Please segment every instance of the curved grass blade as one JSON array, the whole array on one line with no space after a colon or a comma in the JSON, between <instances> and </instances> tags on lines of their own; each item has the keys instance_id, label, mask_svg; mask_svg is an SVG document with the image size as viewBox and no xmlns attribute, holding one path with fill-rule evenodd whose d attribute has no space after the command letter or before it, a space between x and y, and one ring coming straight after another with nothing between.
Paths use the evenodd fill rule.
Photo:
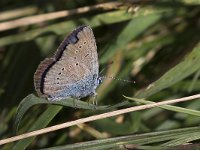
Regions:
<instances>
[{"instance_id":1,"label":"curved grass blade","mask_svg":"<svg viewBox=\"0 0 200 150\"><path fill-rule=\"evenodd\" d=\"M56 101L50 102L45 99L37 97L33 94L30 94L22 100L18 107L16 116L14 126L16 128L16 132L17 130L20 122L25 113L29 110L32 106L42 104L51 104L63 106L71 107L75 108L74 103L76 103L76 108L89 109L94 110L102 110L108 108L107 106L96 106L92 104L87 104L89 103L78 100L75 100L71 98L65 99L60 101Z\"/></svg>"},{"instance_id":2,"label":"curved grass blade","mask_svg":"<svg viewBox=\"0 0 200 150\"><path fill-rule=\"evenodd\" d=\"M48 108L35 122L30 128L28 131L32 131L42 128L46 127L50 122L59 112L62 108L62 106L57 106L53 105L49 107ZM13 150L17 150L24 149L30 145L35 138L36 137L29 137L31 138L24 139L19 141L14 145Z\"/></svg>"},{"instance_id":3,"label":"curved grass blade","mask_svg":"<svg viewBox=\"0 0 200 150\"><path fill-rule=\"evenodd\" d=\"M185 135L183 135L179 137L176 139L170 140L170 141L163 144L161 145L164 146L172 146L185 144L195 140L199 140L200 138L200 132L194 132L196 133L192 133Z\"/></svg>"},{"instance_id":4,"label":"curved grass blade","mask_svg":"<svg viewBox=\"0 0 200 150\"><path fill-rule=\"evenodd\" d=\"M200 41L195 47L184 59L184 60L175 66L167 72L159 79L153 83L151 84L145 89L141 91L135 95L138 98L145 98L150 96L164 89L169 87L182 80L189 76L200 69Z\"/></svg>"},{"instance_id":5,"label":"curved grass blade","mask_svg":"<svg viewBox=\"0 0 200 150\"><path fill-rule=\"evenodd\" d=\"M164 109L173 111L181 113L190 114L188 115L199 116L200 118L200 111L189 109L184 108L176 106L166 105L162 105L164 106L157 106ZM133 100L133 101L145 104L152 104L156 102L154 102L142 99L135 98L123 96L127 99L132 100Z\"/></svg>"},{"instance_id":6,"label":"curved grass blade","mask_svg":"<svg viewBox=\"0 0 200 150\"><path fill-rule=\"evenodd\" d=\"M127 136L123 136L112 138L103 139L91 141L84 142L62 146L54 147L43 149L44 150L57 150L66 149L70 150L74 149L89 150L96 149L94 150L113 149L122 148L124 145L133 144L136 146L141 146L149 144L154 144L155 142L157 146L155 147L159 147L163 145L157 143L162 142L168 142L166 141L177 139L183 136L188 137L192 134L199 132L200 127L192 127L190 128L178 129L166 131L154 132L142 134L131 135ZM161 148L169 148L166 145Z\"/></svg>"}]
</instances>

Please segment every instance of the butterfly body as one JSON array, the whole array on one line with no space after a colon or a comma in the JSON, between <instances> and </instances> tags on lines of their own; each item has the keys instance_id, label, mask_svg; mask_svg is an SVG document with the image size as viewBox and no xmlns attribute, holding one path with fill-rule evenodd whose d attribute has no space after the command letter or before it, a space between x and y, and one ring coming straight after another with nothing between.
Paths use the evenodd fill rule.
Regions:
<instances>
[{"instance_id":1,"label":"butterfly body","mask_svg":"<svg viewBox=\"0 0 200 150\"><path fill-rule=\"evenodd\" d=\"M54 56L50 58L47 58L43 61L40 64L34 75L34 83L36 91L39 96L45 97L49 100L58 100L69 97L80 98L97 93L95 91L99 84L101 79L99 77L99 68L97 50L95 39L92 30L89 26L80 26L65 38L58 48Z\"/></svg>"}]
</instances>

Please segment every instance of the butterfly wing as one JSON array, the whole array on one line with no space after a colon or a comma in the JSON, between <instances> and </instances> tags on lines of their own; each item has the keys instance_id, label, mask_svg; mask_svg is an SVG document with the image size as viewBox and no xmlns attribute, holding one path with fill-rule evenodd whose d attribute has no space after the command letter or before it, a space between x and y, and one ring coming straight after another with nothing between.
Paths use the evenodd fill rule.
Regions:
<instances>
[{"instance_id":1,"label":"butterfly wing","mask_svg":"<svg viewBox=\"0 0 200 150\"><path fill-rule=\"evenodd\" d=\"M75 30L67 37L64 40L60 45L58 49L53 58L48 58L43 61L39 66L34 76L35 88L38 94L38 95L47 97L50 99L58 99L70 96L75 97L82 97L86 96L92 92L97 85L95 85L93 78L94 75L98 76L99 68L97 50L95 39L91 28L87 26L81 26Z\"/></svg>"}]
</instances>

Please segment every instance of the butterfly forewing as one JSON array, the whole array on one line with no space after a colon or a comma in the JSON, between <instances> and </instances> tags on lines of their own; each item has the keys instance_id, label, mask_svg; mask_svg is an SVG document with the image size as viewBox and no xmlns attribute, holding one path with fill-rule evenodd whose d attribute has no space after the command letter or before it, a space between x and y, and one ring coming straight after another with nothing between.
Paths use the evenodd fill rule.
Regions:
<instances>
[{"instance_id":1,"label":"butterfly forewing","mask_svg":"<svg viewBox=\"0 0 200 150\"><path fill-rule=\"evenodd\" d=\"M78 62L80 63L89 69L90 72L93 73L98 74L99 70L98 65L99 67L98 60L97 49L95 39L91 28L89 27L84 27L81 33L80 31L77 35L77 37L79 40L77 43L73 44L69 44L66 51L64 51L63 58L64 59L69 59L69 58L74 60L74 62Z\"/></svg>"},{"instance_id":2,"label":"butterfly forewing","mask_svg":"<svg viewBox=\"0 0 200 150\"><path fill-rule=\"evenodd\" d=\"M97 50L95 39L91 28L87 26L81 26L75 30L66 38L64 40L59 47L53 58L48 58L43 61L39 66L36 72L34 77L35 87L38 94L46 97L53 100L63 98L68 96L77 97L81 97L86 96L91 93L95 90L97 85L93 79L94 75L98 76L99 68Z\"/></svg>"}]
</instances>

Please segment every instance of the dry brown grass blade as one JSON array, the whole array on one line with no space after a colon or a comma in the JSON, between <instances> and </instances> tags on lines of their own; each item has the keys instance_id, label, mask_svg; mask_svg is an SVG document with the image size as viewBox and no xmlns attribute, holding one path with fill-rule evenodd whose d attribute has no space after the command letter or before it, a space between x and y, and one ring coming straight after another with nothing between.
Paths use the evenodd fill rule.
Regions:
<instances>
[{"instance_id":1,"label":"dry brown grass blade","mask_svg":"<svg viewBox=\"0 0 200 150\"><path fill-rule=\"evenodd\" d=\"M119 115L135 111L147 109L160 106L162 105L166 105L180 102L189 101L195 99L200 98L200 94L198 94L196 95L190 96L182 98L170 100L168 100L156 103L143 105L139 106L132 107L124 109L114 111L101 114L88 117L79 119L74 121L72 121L57 125L34 131L23 134L9 138L1 140L0 141L0 145L1 145L12 142L27 138L46 133L69 127L72 126L84 123L97 120L102 119Z\"/></svg>"},{"instance_id":2,"label":"dry brown grass blade","mask_svg":"<svg viewBox=\"0 0 200 150\"><path fill-rule=\"evenodd\" d=\"M20 8L16 9L13 9L8 11L4 11L0 13L1 14L0 17L0 21L5 20L6 20L19 17L31 15L37 12L38 10L38 8L33 6L29 6L29 7Z\"/></svg>"},{"instance_id":3,"label":"dry brown grass blade","mask_svg":"<svg viewBox=\"0 0 200 150\"><path fill-rule=\"evenodd\" d=\"M91 6L87 6L75 9L69 10L67 10L55 12L44 14L33 16L26 17L9 21L1 23L0 24L0 31L3 31L16 28L19 27L25 26L33 24L35 24L51 20L61 18L70 16L75 14L79 14L88 12L92 10L102 9L105 10L110 10L118 8L121 4L120 2L106 2L108 3L103 3Z\"/></svg>"}]
</instances>

